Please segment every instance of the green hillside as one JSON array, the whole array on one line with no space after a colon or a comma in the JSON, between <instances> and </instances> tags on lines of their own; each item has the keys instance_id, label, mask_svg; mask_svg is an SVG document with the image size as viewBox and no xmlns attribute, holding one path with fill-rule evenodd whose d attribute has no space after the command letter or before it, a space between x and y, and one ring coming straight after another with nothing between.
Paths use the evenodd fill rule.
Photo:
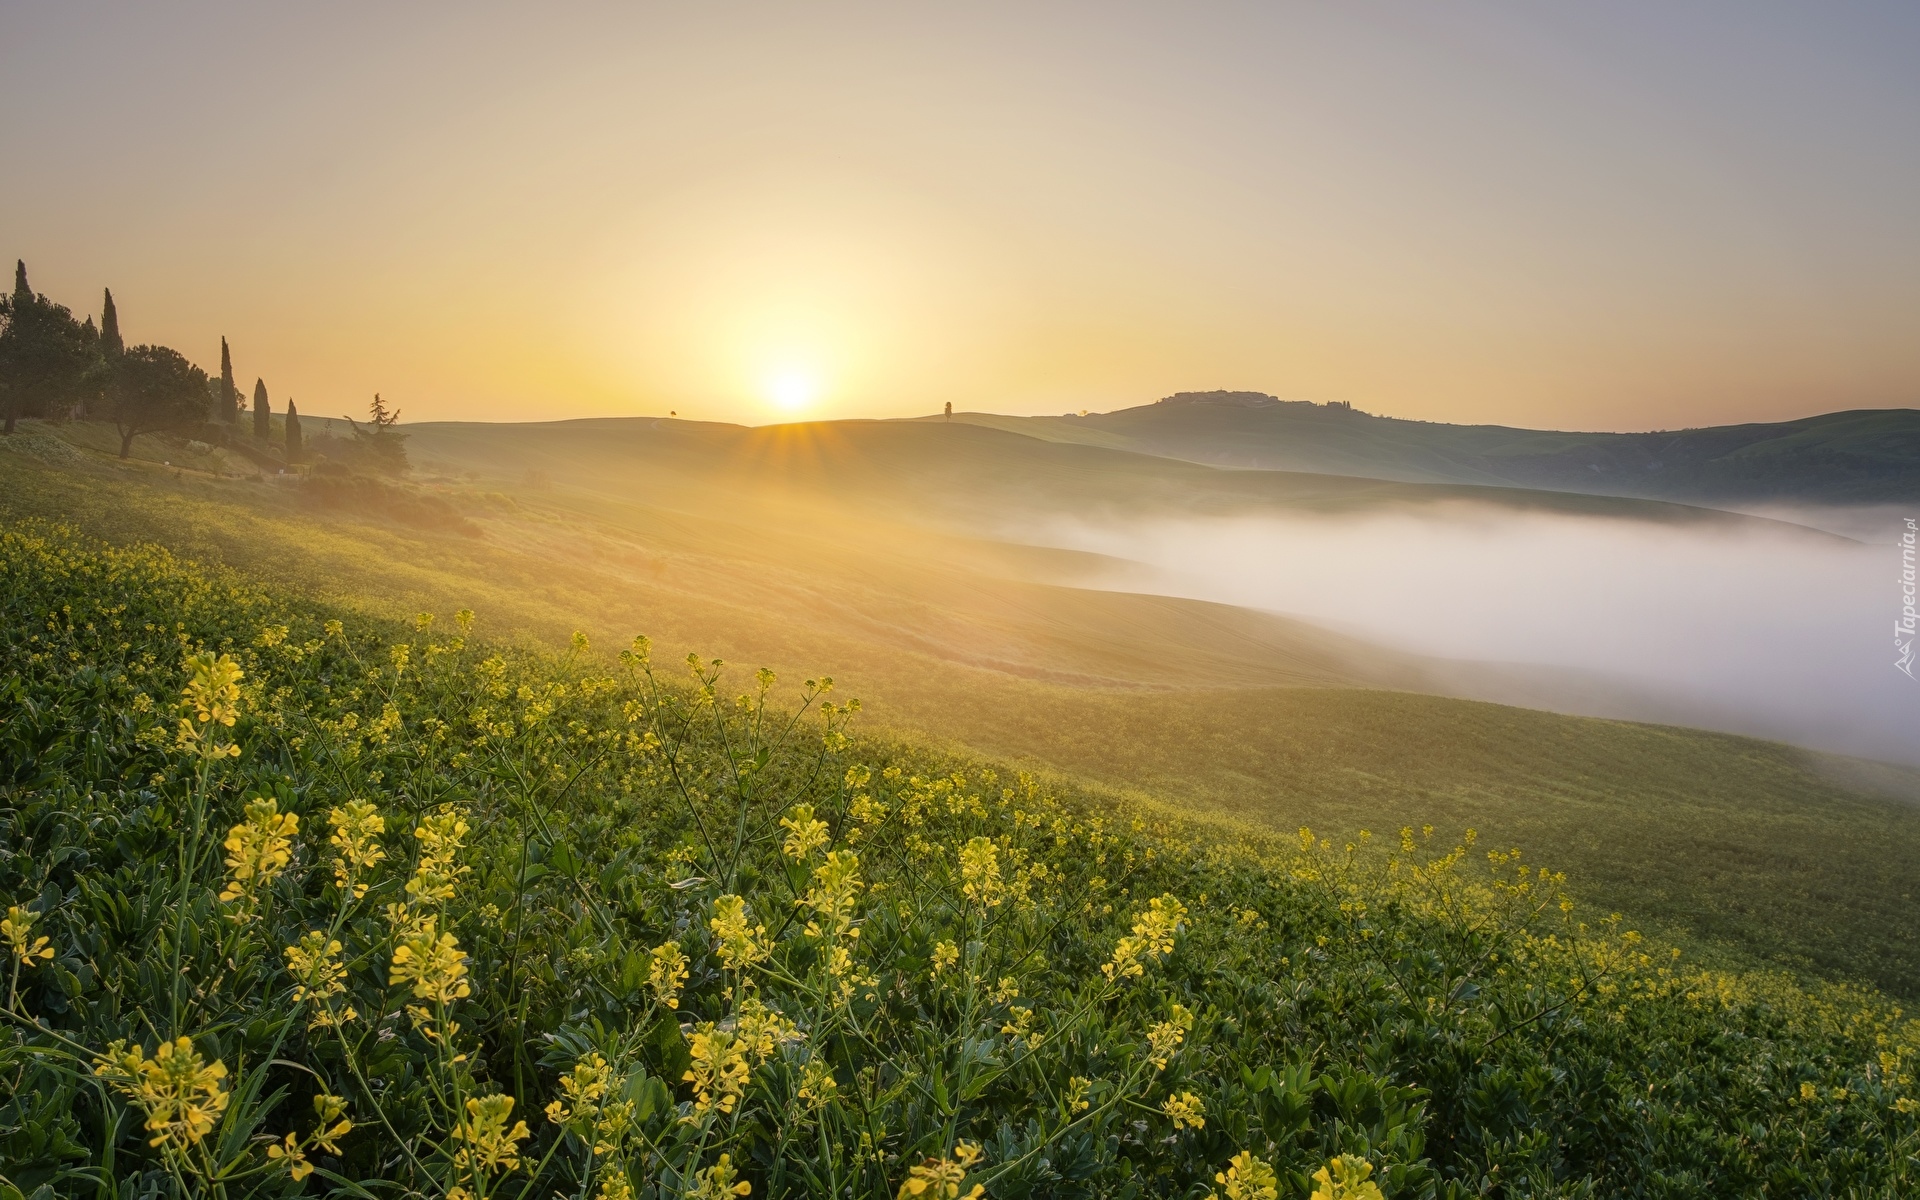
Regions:
<instances>
[{"instance_id":1,"label":"green hillside","mask_svg":"<svg viewBox=\"0 0 1920 1200\"><path fill-rule=\"evenodd\" d=\"M1337 406L1281 401L1254 393L1186 393L1149 405L1081 416L1024 418L972 413L956 414L953 420L1053 440L1246 469L1330 473L1409 482L1478 484L1707 503L1902 503L1920 499L1920 409L1841 411L1794 421L1641 433L1573 433L1490 426L1461 426L1377 416Z\"/></svg>"},{"instance_id":2,"label":"green hillside","mask_svg":"<svg viewBox=\"0 0 1920 1200\"><path fill-rule=\"evenodd\" d=\"M918 740L1079 781L1103 794L1286 832L1303 824L1385 830L1432 820L1485 829L1570 872L1578 895L1709 952L1872 981L1901 995L1919 996L1920 805L1891 795L1916 772L1840 775L1812 757L1777 745L1686 730L1582 719L1420 694L1424 664L1305 626L1219 606L1074 588L1082 563L870 516L853 521L845 495L732 475L700 485L684 457L639 458L623 491L604 430L590 429L574 476L563 475L566 426L535 427L518 451L498 432L460 468L407 488L448 505L476 530L403 523L388 512L334 507L293 480L253 482L136 463L127 468L0 455L0 512L63 519L118 542L155 541L271 579L312 599L383 617L474 607L484 630L558 645L579 628L599 643L646 629L666 656L694 651L801 676L829 664L844 688L868 701L868 720Z\"/></svg>"}]
</instances>

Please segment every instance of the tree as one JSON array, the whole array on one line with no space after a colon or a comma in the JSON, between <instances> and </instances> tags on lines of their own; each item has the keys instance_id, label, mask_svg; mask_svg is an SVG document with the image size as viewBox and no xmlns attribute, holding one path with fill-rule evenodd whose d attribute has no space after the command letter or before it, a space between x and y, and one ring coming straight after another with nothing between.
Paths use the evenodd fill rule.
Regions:
<instances>
[{"instance_id":1,"label":"tree","mask_svg":"<svg viewBox=\"0 0 1920 1200\"><path fill-rule=\"evenodd\" d=\"M285 460L290 465L297 463L301 456L303 442L297 408L289 398L284 422L285 428Z\"/></svg>"},{"instance_id":2,"label":"tree","mask_svg":"<svg viewBox=\"0 0 1920 1200\"><path fill-rule=\"evenodd\" d=\"M252 398L253 435L256 440L265 441L270 437L270 404L267 390L263 380L257 377Z\"/></svg>"},{"instance_id":3,"label":"tree","mask_svg":"<svg viewBox=\"0 0 1920 1200\"><path fill-rule=\"evenodd\" d=\"M221 339L221 369L216 420L230 424L238 421L237 395L228 343L224 336Z\"/></svg>"},{"instance_id":4,"label":"tree","mask_svg":"<svg viewBox=\"0 0 1920 1200\"><path fill-rule=\"evenodd\" d=\"M389 412L377 392L369 408L369 422L364 426L347 416L353 433L356 456L376 471L396 475L404 473L409 467L404 444L406 436L394 430L401 413L396 409Z\"/></svg>"},{"instance_id":5,"label":"tree","mask_svg":"<svg viewBox=\"0 0 1920 1200\"><path fill-rule=\"evenodd\" d=\"M110 289L105 289L100 331L100 345L103 354L110 358L123 353L125 348L119 328L116 307Z\"/></svg>"},{"instance_id":6,"label":"tree","mask_svg":"<svg viewBox=\"0 0 1920 1200\"><path fill-rule=\"evenodd\" d=\"M207 374L172 348L144 345L125 350L113 363L109 395L111 407L121 439L120 458L128 458L134 437L205 421L209 396Z\"/></svg>"},{"instance_id":7,"label":"tree","mask_svg":"<svg viewBox=\"0 0 1920 1200\"><path fill-rule=\"evenodd\" d=\"M4 433L13 434L19 417L48 415L84 396L99 361L97 345L68 309L31 290L23 260L17 263L14 291L0 302L0 403L4 404Z\"/></svg>"}]
</instances>

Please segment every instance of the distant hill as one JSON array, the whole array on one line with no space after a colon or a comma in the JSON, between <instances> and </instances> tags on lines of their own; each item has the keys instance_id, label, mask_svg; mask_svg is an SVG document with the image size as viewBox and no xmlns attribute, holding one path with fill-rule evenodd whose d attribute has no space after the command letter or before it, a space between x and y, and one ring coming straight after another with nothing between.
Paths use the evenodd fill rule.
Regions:
<instances>
[{"instance_id":1,"label":"distant hill","mask_svg":"<svg viewBox=\"0 0 1920 1200\"><path fill-rule=\"evenodd\" d=\"M1338 474L1407 482L1492 485L1717 504L1781 502L1873 504L1920 501L1920 409L1853 410L1791 421L1641 433L1582 433L1434 423L1371 415L1345 405L1290 401L1255 392L1182 392L1152 404L1084 416L1008 417L989 414L956 414L954 419L1053 440L1145 453L1219 466Z\"/></svg>"}]
</instances>

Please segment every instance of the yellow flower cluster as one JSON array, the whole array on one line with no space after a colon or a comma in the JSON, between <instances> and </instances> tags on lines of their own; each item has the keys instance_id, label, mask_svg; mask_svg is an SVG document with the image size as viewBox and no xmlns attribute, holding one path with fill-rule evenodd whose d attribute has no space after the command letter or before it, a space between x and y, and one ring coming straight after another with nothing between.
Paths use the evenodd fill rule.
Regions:
<instances>
[{"instance_id":1,"label":"yellow flower cluster","mask_svg":"<svg viewBox=\"0 0 1920 1200\"><path fill-rule=\"evenodd\" d=\"M977 836L970 839L959 851L963 893L968 900L989 908L998 906L1005 897L1005 887L1000 868L998 847L988 838Z\"/></svg>"},{"instance_id":2,"label":"yellow flower cluster","mask_svg":"<svg viewBox=\"0 0 1920 1200\"><path fill-rule=\"evenodd\" d=\"M812 872L813 884L801 902L814 911L815 919L806 926L809 936L833 938L859 935L854 926L855 905L864 885L859 876L859 859L852 851L833 851L827 855L824 862Z\"/></svg>"},{"instance_id":3,"label":"yellow flower cluster","mask_svg":"<svg viewBox=\"0 0 1920 1200\"><path fill-rule=\"evenodd\" d=\"M1218 1192L1208 1192L1208 1200L1278 1200L1278 1177L1272 1166L1249 1151L1242 1151L1231 1159L1227 1170L1216 1174L1215 1179L1222 1189Z\"/></svg>"},{"instance_id":4,"label":"yellow flower cluster","mask_svg":"<svg viewBox=\"0 0 1920 1200\"><path fill-rule=\"evenodd\" d=\"M682 1079L692 1085L695 1096L695 1117L714 1111L724 1114L732 1113L743 1094L754 1067L770 1058L784 1044L802 1039L801 1032L781 1015L754 997L743 999L730 1028L711 1022L702 1023L688 1035L690 1064Z\"/></svg>"},{"instance_id":5,"label":"yellow flower cluster","mask_svg":"<svg viewBox=\"0 0 1920 1200\"><path fill-rule=\"evenodd\" d=\"M230 1101L223 1082L228 1072L220 1060L208 1064L186 1036L171 1042L162 1042L151 1059L137 1043L130 1048L117 1040L95 1062L94 1073L140 1105L145 1112L150 1146L180 1149L197 1143L208 1135Z\"/></svg>"},{"instance_id":6,"label":"yellow flower cluster","mask_svg":"<svg viewBox=\"0 0 1920 1200\"><path fill-rule=\"evenodd\" d=\"M729 894L715 898L709 926L716 939L716 949L724 964L730 969L742 970L769 957L770 949L765 943L766 927L753 924L746 900L739 895Z\"/></svg>"},{"instance_id":7,"label":"yellow flower cluster","mask_svg":"<svg viewBox=\"0 0 1920 1200\"><path fill-rule=\"evenodd\" d=\"M933 947L931 976L937 978L946 969L952 966L959 960L959 947L951 940L942 940Z\"/></svg>"},{"instance_id":8,"label":"yellow flower cluster","mask_svg":"<svg viewBox=\"0 0 1920 1200\"><path fill-rule=\"evenodd\" d=\"M596 1157L617 1153L635 1116L636 1108L632 1100L606 1104L614 1071L603 1057L597 1053L578 1062L570 1073L559 1080L564 1099L554 1101L546 1107L545 1116L555 1124L570 1125L588 1140Z\"/></svg>"},{"instance_id":9,"label":"yellow flower cluster","mask_svg":"<svg viewBox=\"0 0 1920 1200\"><path fill-rule=\"evenodd\" d=\"M1369 1179L1373 1169L1371 1164L1364 1159L1347 1155L1341 1155L1333 1159L1325 1166L1316 1171L1313 1177L1315 1184L1310 1200L1385 1200L1381 1189Z\"/></svg>"},{"instance_id":10,"label":"yellow flower cluster","mask_svg":"<svg viewBox=\"0 0 1920 1200\"><path fill-rule=\"evenodd\" d=\"M455 811L445 810L422 818L413 834L421 844L421 855L416 869L405 890L413 903L442 904L453 897L457 880L471 869L456 865L455 859L470 828L464 817Z\"/></svg>"},{"instance_id":11,"label":"yellow flower cluster","mask_svg":"<svg viewBox=\"0 0 1920 1200\"><path fill-rule=\"evenodd\" d=\"M385 832L385 821L372 803L364 800L353 800L329 811L329 820L333 831L328 842L336 851L333 867L336 885L356 899L363 898L368 890L363 873L387 858L377 839Z\"/></svg>"},{"instance_id":12,"label":"yellow flower cluster","mask_svg":"<svg viewBox=\"0 0 1920 1200\"><path fill-rule=\"evenodd\" d=\"M344 993L347 971L340 958L343 948L342 943L320 931L309 931L295 944L284 949L289 973L296 981L293 997L296 1002L312 1000L324 1007L311 1018L310 1026L331 1027L339 1021L353 1020L358 1015L351 1007L336 1015L326 1003L332 996Z\"/></svg>"},{"instance_id":13,"label":"yellow flower cluster","mask_svg":"<svg viewBox=\"0 0 1920 1200\"><path fill-rule=\"evenodd\" d=\"M336 1156L342 1153L337 1141L354 1129L354 1122L344 1118L345 1102L341 1097L323 1093L314 1096L313 1103L318 1120L315 1130L304 1143L290 1131L281 1143L269 1146L266 1153L269 1160L285 1160L291 1179L297 1183L312 1174L315 1168L307 1161L305 1150L316 1147Z\"/></svg>"},{"instance_id":14,"label":"yellow flower cluster","mask_svg":"<svg viewBox=\"0 0 1920 1200\"><path fill-rule=\"evenodd\" d=\"M50 960L56 955L46 936L32 937L31 931L40 914L18 906L11 906L4 919L0 919L0 937L4 938L15 960L24 966L33 967L40 961Z\"/></svg>"},{"instance_id":15,"label":"yellow flower cluster","mask_svg":"<svg viewBox=\"0 0 1920 1200\"><path fill-rule=\"evenodd\" d=\"M463 1146L455 1155L455 1165L464 1171L477 1169L488 1172L517 1169L519 1165L518 1143L530 1137L530 1130L523 1120L508 1126L515 1099L511 1095L496 1094L467 1099L464 1115L453 1131L453 1138Z\"/></svg>"},{"instance_id":16,"label":"yellow flower cluster","mask_svg":"<svg viewBox=\"0 0 1920 1200\"><path fill-rule=\"evenodd\" d=\"M649 984L658 1002L670 1009L677 1009L679 1005L679 993L688 976L688 960L676 941L668 941L650 951Z\"/></svg>"},{"instance_id":17,"label":"yellow flower cluster","mask_svg":"<svg viewBox=\"0 0 1920 1200\"><path fill-rule=\"evenodd\" d=\"M1186 1033L1192 1029L1194 1015L1180 1004L1173 1004L1169 1021L1155 1024L1148 1032L1149 1046L1148 1059L1157 1070L1163 1070L1183 1042Z\"/></svg>"},{"instance_id":18,"label":"yellow flower cluster","mask_svg":"<svg viewBox=\"0 0 1920 1200\"><path fill-rule=\"evenodd\" d=\"M817 850L829 842L829 829L826 823L816 818L814 808L806 803L794 807L788 817L782 818L779 824L789 832L783 842L783 854L796 861L805 861Z\"/></svg>"},{"instance_id":19,"label":"yellow flower cluster","mask_svg":"<svg viewBox=\"0 0 1920 1200\"><path fill-rule=\"evenodd\" d=\"M983 1152L978 1145L962 1141L955 1146L952 1156L943 1158L929 1157L922 1163L912 1167L897 1193L896 1200L925 1196L932 1200L975 1200L985 1194L984 1186L976 1184L963 1195L961 1191L966 1175L983 1157Z\"/></svg>"},{"instance_id":20,"label":"yellow flower cluster","mask_svg":"<svg viewBox=\"0 0 1920 1200\"><path fill-rule=\"evenodd\" d=\"M220 901L251 906L262 890L282 874L291 861L292 839L299 829L298 814L278 812L276 800L258 797L245 807L245 820L231 827L223 845L227 853L225 861L229 874L228 884L219 896Z\"/></svg>"},{"instance_id":21,"label":"yellow flower cluster","mask_svg":"<svg viewBox=\"0 0 1920 1200\"><path fill-rule=\"evenodd\" d=\"M1182 903L1170 894L1150 900L1149 909L1137 916L1130 935L1119 940L1110 961L1101 968L1109 982L1140 977L1147 963L1172 951L1175 937L1183 927L1187 911Z\"/></svg>"},{"instance_id":22,"label":"yellow flower cluster","mask_svg":"<svg viewBox=\"0 0 1920 1200\"><path fill-rule=\"evenodd\" d=\"M404 934L397 941L390 964L389 985L409 984L414 997L444 1006L471 994L465 957L452 933L437 931L437 920L429 916L412 931Z\"/></svg>"},{"instance_id":23,"label":"yellow flower cluster","mask_svg":"<svg viewBox=\"0 0 1920 1200\"><path fill-rule=\"evenodd\" d=\"M1193 1093L1189 1091L1168 1097L1162 1106L1162 1112L1169 1117L1176 1130L1189 1128L1202 1130L1206 1122L1203 1102Z\"/></svg>"},{"instance_id":24,"label":"yellow flower cluster","mask_svg":"<svg viewBox=\"0 0 1920 1200\"><path fill-rule=\"evenodd\" d=\"M213 736L216 727L231 727L238 721L240 695L239 683L245 674L230 656L199 653L185 659L189 680L182 692L182 703L190 715L180 719L176 741L178 747L207 759L218 759L239 754L239 746L219 743Z\"/></svg>"},{"instance_id":25,"label":"yellow flower cluster","mask_svg":"<svg viewBox=\"0 0 1920 1200\"><path fill-rule=\"evenodd\" d=\"M736 1182L737 1172L729 1154L722 1153L714 1166L695 1173L695 1186L684 1194L690 1200L728 1200L732 1197L746 1196L751 1193L751 1183L744 1181Z\"/></svg>"}]
</instances>

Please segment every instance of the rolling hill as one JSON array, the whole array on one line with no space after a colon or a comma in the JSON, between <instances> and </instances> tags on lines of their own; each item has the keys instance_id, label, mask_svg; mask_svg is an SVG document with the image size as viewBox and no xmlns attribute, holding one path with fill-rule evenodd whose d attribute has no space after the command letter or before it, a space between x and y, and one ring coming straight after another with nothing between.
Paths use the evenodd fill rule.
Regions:
<instances>
[{"instance_id":1,"label":"rolling hill","mask_svg":"<svg viewBox=\"0 0 1920 1200\"><path fill-rule=\"evenodd\" d=\"M1761 523L1680 505L1480 488L1439 488L1210 468L981 430L882 423L762 430L634 421L414 428L418 481L393 488L454 507L472 529L411 524L379 506L328 506L299 478L229 478L187 467L189 448L156 442L152 460L120 466L85 451L60 462L0 454L0 516L58 518L116 542L150 541L241 570L304 596L385 617L474 607L485 631L559 645L577 628L605 647L646 631L664 662L692 651L801 678L826 669L867 705L863 720L912 738L1081 781L1098 792L1263 830L1469 824L1570 872L1580 896L1707 950L1873 981L1900 995L1920 995L1920 807L1907 797L1920 773L1851 767L1776 744L1691 730L1567 716L1443 695L1435 664L1288 619L1220 605L1079 587L1098 560L985 537L978 515L1013 494L1052 504L1399 505L1484 492L1503 502L1639 515L1649 520ZM84 431L49 429L34 436L84 439Z\"/></svg>"},{"instance_id":2,"label":"rolling hill","mask_svg":"<svg viewBox=\"0 0 1920 1200\"><path fill-rule=\"evenodd\" d=\"M1720 504L1884 504L1920 500L1920 409L1842 411L1794 421L1640 433L1580 433L1434 423L1371 415L1342 406L1283 400L1255 392L1179 393L1153 404L1082 416L1023 417L958 412L952 419L1042 438L1240 468L1339 474L1405 482L1473 484Z\"/></svg>"}]
</instances>

